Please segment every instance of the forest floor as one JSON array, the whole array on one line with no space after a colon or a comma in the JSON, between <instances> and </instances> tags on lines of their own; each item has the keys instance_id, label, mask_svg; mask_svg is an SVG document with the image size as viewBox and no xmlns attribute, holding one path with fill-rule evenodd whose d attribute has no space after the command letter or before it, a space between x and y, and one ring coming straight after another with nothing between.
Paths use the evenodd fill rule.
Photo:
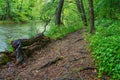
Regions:
<instances>
[{"instance_id":1,"label":"forest floor","mask_svg":"<svg viewBox=\"0 0 120 80\"><path fill-rule=\"evenodd\" d=\"M89 53L86 48L88 44L84 39L83 34L86 31L83 29L70 34L64 38L63 39L54 41L49 44L45 47L40 50L34 51L31 57L29 57L22 65L16 66L12 66L15 64L9 64L2 66L0 66L0 80L100 80L97 76L97 71L95 67L93 59L91 57L90 51Z\"/></svg>"}]
</instances>

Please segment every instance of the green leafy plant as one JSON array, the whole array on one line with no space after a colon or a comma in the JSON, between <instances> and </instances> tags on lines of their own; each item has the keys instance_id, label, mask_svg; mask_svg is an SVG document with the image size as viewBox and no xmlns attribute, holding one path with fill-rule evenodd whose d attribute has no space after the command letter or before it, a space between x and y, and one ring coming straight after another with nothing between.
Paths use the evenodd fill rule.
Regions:
<instances>
[{"instance_id":1,"label":"green leafy plant","mask_svg":"<svg viewBox=\"0 0 120 80\"><path fill-rule=\"evenodd\" d=\"M10 46L12 40L14 39L10 38L7 40L7 42L9 45L8 44L7 49L9 52L13 52L13 48L11 44Z\"/></svg>"},{"instance_id":2,"label":"green leafy plant","mask_svg":"<svg viewBox=\"0 0 120 80\"><path fill-rule=\"evenodd\" d=\"M96 64L98 68L98 73L99 71L98 75L99 77L103 76L101 75L105 73L109 76L116 80L120 79L120 24L118 22L114 22L114 23L108 26L109 27L104 27L98 26L95 35L92 35L90 39L90 48L93 53L93 56L96 62Z\"/></svg>"}]
</instances>

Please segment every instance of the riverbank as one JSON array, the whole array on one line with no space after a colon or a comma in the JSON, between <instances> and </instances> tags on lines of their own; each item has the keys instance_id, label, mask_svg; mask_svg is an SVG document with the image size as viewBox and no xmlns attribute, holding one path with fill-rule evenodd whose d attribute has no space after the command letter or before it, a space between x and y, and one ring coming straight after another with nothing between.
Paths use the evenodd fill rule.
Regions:
<instances>
[{"instance_id":1,"label":"riverbank","mask_svg":"<svg viewBox=\"0 0 120 80\"><path fill-rule=\"evenodd\" d=\"M0 24L12 24L16 23L16 22L8 20L2 20L4 21L0 21Z\"/></svg>"},{"instance_id":2,"label":"riverbank","mask_svg":"<svg viewBox=\"0 0 120 80\"><path fill-rule=\"evenodd\" d=\"M21 23L17 24L19 23L7 24L1 24L0 27L0 45L1 43L0 48L0 52L7 51L5 50L10 50L11 52L11 49L10 44L12 40L21 39L27 39L37 35L37 34L42 32L44 29L44 23L39 23L41 22L36 23L32 22L33 23L26 23L22 24L24 23Z\"/></svg>"},{"instance_id":3,"label":"riverbank","mask_svg":"<svg viewBox=\"0 0 120 80\"><path fill-rule=\"evenodd\" d=\"M42 22L43 24L43 22L39 20L35 20L23 21L16 21L6 20L2 20L1 19L0 24L20 24L33 23L38 23Z\"/></svg>"},{"instance_id":4,"label":"riverbank","mask_svg":"<svg viewBox=\"0 0 120 80\"><path fill-rule=\"evenodd\" d=\"M13 80L16 79L25 80L23 79L32 80L44 80L48 79L53 80L69 80L67 79L78 80L82 79L85 80L100 80L97 76L97 70L94 64L94 62L91 56L90 52L88 52L86 48L88 43L84 41L84 39L83 34L85 30L79 30L81 31L77 31L71 34L70 34L63 39L54 41L48 45L46 47L36 51L32 52L32 56L28 59L21 65L20 64L17 68L13 63L11 63L5 66L1 66L0 73L0 79L9 79ZM48 64L50 65L47 65Z\"/></svg>"}]
</instances>

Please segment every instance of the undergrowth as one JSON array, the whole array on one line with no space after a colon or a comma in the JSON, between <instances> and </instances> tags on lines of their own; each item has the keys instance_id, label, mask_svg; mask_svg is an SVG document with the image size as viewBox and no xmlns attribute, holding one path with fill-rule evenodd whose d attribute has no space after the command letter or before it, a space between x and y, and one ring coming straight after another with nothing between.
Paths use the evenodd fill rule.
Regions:
<instances>
[{"instance_id":1,"label":"undergrowth","mask_svg":"<svg viewBox=\"0 0 120 80\"><path fill-rule=\"evenodd\" d=\"M45 36L47 36L51 38L52 39L58 39L59 37L59 39L64 37L68 34L76 31L84 27L77 25L72 25L68 27L68 26L63 25L57 26L53 24L50 26L52 26L49 30L45 32Z\"/></svg>"},{"instance_id":2,"label":"undergrowth","mask_svg":"<svg viewBox=\"0 0 120 80\"><path fill-rule=\"evenodd\" d=\"M93 56L96 62L96 66L98 67L98 76L101 77L102 77L103 74L106 74L112 78L112 80L119 80L120 78L120 23L116 21L116 23L114 20L114 23L112 23L109 25L103 27L103 24L97 26L96 29L97 29L95 34L91 36L89 40L90 42L90 48L93 53Z\"/></svg>"}]
</instances>

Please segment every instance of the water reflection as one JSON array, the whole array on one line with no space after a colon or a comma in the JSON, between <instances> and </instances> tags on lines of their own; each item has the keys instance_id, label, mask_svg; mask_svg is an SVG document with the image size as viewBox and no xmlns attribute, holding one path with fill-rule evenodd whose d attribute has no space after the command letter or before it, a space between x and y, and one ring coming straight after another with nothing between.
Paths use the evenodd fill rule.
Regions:
<instances>
[{"instance_id":1,"label":"water reflection","mask_svg":"<svg viewBox=\"0 0 120 80\"><path fill-rule=\"evenodd\" d=\"M39 23L29 23L27 24L8 24L0 25L0 52L3 51L5 51L6 50L8 45L9 45L9 40L12 39L28 38L29 38L43 31L44 28L42 27L44 26Z\"/></svg>"}]
</instances>

